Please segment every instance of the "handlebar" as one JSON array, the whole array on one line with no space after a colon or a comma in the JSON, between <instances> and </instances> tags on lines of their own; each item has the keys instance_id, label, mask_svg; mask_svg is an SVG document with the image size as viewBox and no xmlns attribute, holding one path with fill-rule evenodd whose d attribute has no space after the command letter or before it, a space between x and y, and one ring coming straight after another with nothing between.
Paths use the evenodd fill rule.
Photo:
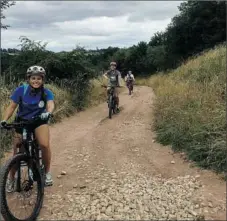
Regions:
<instances>
[{"instance_id":1,"label":"handlebar","mask_svg":"<svg viewBox=\"0 0 227 221\"><path fill-rule=\"evenodd\" d=\"M34 117L33 116L32 120L25 121L19 122L9 123L9 124L7 123L3 128L3 129L7 129L8 130L18 128L22 128L26 126L34 124L36 121L41 120L41 115L39 115ZM48 121L51 118L53 118L53 114L50 114Z\"/></svg>"},{"instance_id":2,"label":"handlebar","mask_svg":"<svg viewBox=\"0 0 227 221\"><path fill-rule=\"evenodd\" d=\"M118 87L122 88L124 86L111 86L109 87L115 88L113 87ZM107 88L109 86L104 85L101 85L101 87Z\"/></svg>"}]
</instances>

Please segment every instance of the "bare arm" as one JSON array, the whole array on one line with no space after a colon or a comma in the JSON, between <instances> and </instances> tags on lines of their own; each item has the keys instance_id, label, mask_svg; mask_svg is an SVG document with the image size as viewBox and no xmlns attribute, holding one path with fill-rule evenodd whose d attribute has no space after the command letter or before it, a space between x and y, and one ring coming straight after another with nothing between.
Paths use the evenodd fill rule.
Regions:
<instances>
[{"instance_id":1,"label":"bare arm","mask_svg":"<svg viewBox=\"0 0 227 221\"><path fill-rule=\"evenodd\" d=\"M118 84L120 88L121 86L121 73L119 71L118 76Z\"/></svg>"},{"instance_id":2,"label":"bare arm","mask_svg":"<svg viewBox=\"0 0 227 221\"><path fill-rule=\"evenodd\" d=\"M3 120L6 121L9 119L10 119L10 118L13 114L18 105L18 104L13 101L11 101L9 106L7 108L3 116Z\"/></svg>"},{"instance_id":3,"label":"bare arm","mask_svg":"<svg viewBox=\"0 0 227 221\"><path fill-rule=\"evenodd\" d=\"M47 100L47 112L53 113L55 106L54 101L53 100L49 100L48 102Z\"/></svg>"}]
</instances>

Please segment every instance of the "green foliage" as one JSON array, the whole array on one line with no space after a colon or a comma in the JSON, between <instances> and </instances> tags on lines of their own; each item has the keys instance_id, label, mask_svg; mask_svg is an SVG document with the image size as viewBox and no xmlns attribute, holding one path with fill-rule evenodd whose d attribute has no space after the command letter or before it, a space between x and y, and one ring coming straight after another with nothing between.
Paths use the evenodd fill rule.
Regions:
<instances>
[{"instance_id":1,"label":"green foliage","mask_svg":"<svg viewBox=\"0 0 227 221\"><path fill-rule=\"evenodd\" d=\"M0 18L0 23L1 29L6 29L11 26L7 25L2 24L2 20L6 18L5 17L3 13L4 10L14 5L15 5L16 2L14 1L5 0L1 0L1 5L0 3L1 8L0 9L1 9Z\"/></svg>"},{"instance_id":2,"label":"green foliage","mask_svg":"<svg viewBox=\"0 0 227 221\"><path fill-rule=\"evenodd\" d=\"M66 87L71 91L73 95L72 99L73 101L73 105L79 110L83 109L85 105L86 101L86 97L90 88L89 81L91 79L96 75L95 71L83 48L79 47L70 52L66 52L56 53L46 50L47 43L38 42L31 40L26 37L20 37L21 45L20 43L21 49L15 56L6 55L5 58L8 56L9 60L8 66L3 62L4 67L5 65L4 76L5 82L7 85L11 81L13 76L14 81L18 82L25 81L26 71L29 66L35 65L39 65L43 66L46 70L47 74L47 83L52 82L61 87L64 81L64 87ZM3 61L7 62L6 60Z\"/></svg>"}]
</instances>

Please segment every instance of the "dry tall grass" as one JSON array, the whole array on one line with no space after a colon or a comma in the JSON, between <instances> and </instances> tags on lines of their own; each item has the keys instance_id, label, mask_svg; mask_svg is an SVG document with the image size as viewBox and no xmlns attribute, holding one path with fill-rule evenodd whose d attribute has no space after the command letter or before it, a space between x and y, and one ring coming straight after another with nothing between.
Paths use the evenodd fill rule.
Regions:
<instances>
[{"instance_id":1,"label":"dry tall grass","mask_svg":"<svg viewBox=\"0 0 227 221\"><path fill-rule=\"evenodd\" d=\"M163 144L167 145L171 144L174 150L179 151L185 151L190 159L195 161L200 166L220 172L225 171L227 162L226 155L226 76L226 46L221 45L211 50L196 58L189 60L183 65L167 75L163 74L153 76L145 82L141 80L137 83L150 86L154 89L157 97L155 103L154 112L155 118L154 123L154 127L157 133L157 140Z\"/></svg>"}]
</instances>

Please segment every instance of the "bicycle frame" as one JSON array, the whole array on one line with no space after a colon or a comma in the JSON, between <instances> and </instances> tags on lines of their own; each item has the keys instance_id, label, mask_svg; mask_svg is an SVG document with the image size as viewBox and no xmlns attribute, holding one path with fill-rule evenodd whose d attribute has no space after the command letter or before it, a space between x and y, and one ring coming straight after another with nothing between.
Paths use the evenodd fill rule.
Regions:
<instances>
[{"instance_id":1,"label":"bicycle frame","mask_svg":"<svg viewBox=\"0 0 227 221\"><path fill-rule=\"evenodd\" d=\"M37 143L36 142L34 132L29 131L25 128L23 128L23 135L22 133L23 144L25 151L25 152L27 155L28 156L36 161L39 165L40 166L42 166L42 152Z\"/></svg>"},{"instance_id":2,"label":"bicycle frame","mask_svg":"<svg viewBox=\"0 0 227 221\"><path fill-rule=\"evenodd\" d=\"M21 152L20 148L18 148L17 154L22 153L24 153L31 159L29 160L34 160L37 164L39 168L40 168L42 173L40 174L44 175L43 174L42 152L38 145L37 144L34 138L34 133L30 131L27 130L25 126L23 129L22 138L22 145L25 151ZM21 190L21 185L20 181L21 175L21 167L23 167L23 164L21 164L17 166L18 170L18 177L16 187L17 187L17 191L20 192ZM30 170L32 168L29 168L28 171L29 183L32 184L33 182L33 178L31 177ZM32 163L31 164L32 166Z\"/></svg>"},{"instance_id":3,"label":"bicycle frame","mask_svg":"<svg viewBox=\"0 0 227 221\"><path fill-rule=\"evenodd\" d=\"M5 129L22 128L22 143L23 151L21 151L21 148L18 148L16 154L26 154L30 160L33 161L33 159L39 168L40 168L42 177L44 174L44 167L42 159L42 152L40 148L36 142L34 132L27 129L27 126L33 123L20 122L22 123L16 123L8 124ZM21 190L21 185L20 181L21 175L21 167L23 167L23 163L18 164L20 165L16 165L17 171L16 187L17 191L20 192ZM31 168L28 169L28 170L29 183L32 184L33 182L33 178L31 178L31 174L29 174L31 172ZM32 166L32 162L31 163Z\"/></svg>"},{"instance_id":4,"label":"bicycle frame","mask_svg":"<svg viewBox=\"0 0 227 221\"><path fill-rule=\"evenodd\" d=\"M108 102L109 114L109 118L112 118L112 111L115 115L116 112L116 108L115 110L116 105L115 100L116 96L115 98L114 93L115 87L113 86L111 86L110 90L108 92ZM107 88L107 86L103 85L102 86L102 87Z\"/></svg>"},{"instance_id":5,"label":"bicycle frame","mask_svg":"<svg viewBox=\"0 0 227 221\"><path fill-rule=\"evenodd\" d=\"M114 98L114 92L115 88L113 87L111 87L109 93L109 97L111 94Z\"/></svg>"}]
</instances>

